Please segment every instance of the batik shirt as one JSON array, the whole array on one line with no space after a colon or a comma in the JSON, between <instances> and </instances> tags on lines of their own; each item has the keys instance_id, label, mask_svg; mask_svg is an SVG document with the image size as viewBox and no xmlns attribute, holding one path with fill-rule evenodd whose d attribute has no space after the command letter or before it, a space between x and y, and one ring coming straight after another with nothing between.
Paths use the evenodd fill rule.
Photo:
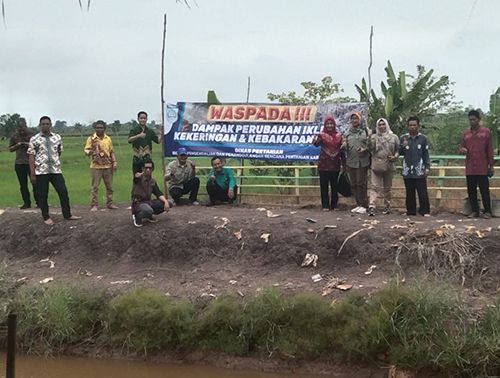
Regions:
<instances>
[{"instance_id":1,"label":"batik shirt","mask_svg":"<svg viewBox=\"0 0 500 378\"><path fill-rule=\"evenodd\" d=\"M39 133L31 138L29 143L28 152L27 150L28 155L34 155L35 159L35 175L57 174L62 174L61 168L60 155L63 149L60 135L53 133L46 135Z\"/></svg>"},{"instance_id":2,"label":"batik shirt","mask_svg":"<svg viewBox=\"0 0 500 378\"><path fill-rule=\"evenodd\" d=\"M134 156L133 157L133 162L138 164L146 160L151 157L152 151L152 142L159 143L159 139L155 132L151 129L147 127L142 128L142 127L138 125L130 130L129 138L133 136L137 135L142 132L146 133L144 138L139 138L131 142L133 149Z\"/></svg>"},{"instance_id":3,"label":"batik shirt","mask_svg":"<svg viewBox=\"0 0 500 378\"><path fill-rule=\"evenodd\" d=\"M403 167L402 174L404 178L424 178L426 169L430 169L430 163L427 139L425 135L419 133L415 136L412 136L408 133L400 137L400 155L403 156Z\"/></svg>"},{"instance_id":4,"label":"batik shirt","mask_svg":"<svg viewBox=\"0 0 500 378\"><path fill-rule=\"evenodd\" d=\"M113 164L112 156L113 152L113 146L111 138L106 134L104 134L103 138L98 137L96 133L92 134L94 135L88 137L86 144L84 148L84 151L91 156L91 161L90 168L101 169L105 169L112 168Z\"/></svg>"}]
</instances>

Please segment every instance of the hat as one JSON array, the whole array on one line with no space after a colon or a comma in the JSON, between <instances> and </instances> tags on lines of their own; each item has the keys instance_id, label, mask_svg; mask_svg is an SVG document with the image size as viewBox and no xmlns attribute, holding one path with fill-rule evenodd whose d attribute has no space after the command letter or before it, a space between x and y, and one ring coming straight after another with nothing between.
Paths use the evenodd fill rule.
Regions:
<instances>
[{"instance_id":1,"label":"hat","mask_svg":"<svg viewBox=\"0 0 500 378\"><path fill-rule=\"evenodd\" d=\"M177 155L187 155L187 151L186 148L182 147L180 148L178 148L177 153Z\"/></svg>"}]
</instances>

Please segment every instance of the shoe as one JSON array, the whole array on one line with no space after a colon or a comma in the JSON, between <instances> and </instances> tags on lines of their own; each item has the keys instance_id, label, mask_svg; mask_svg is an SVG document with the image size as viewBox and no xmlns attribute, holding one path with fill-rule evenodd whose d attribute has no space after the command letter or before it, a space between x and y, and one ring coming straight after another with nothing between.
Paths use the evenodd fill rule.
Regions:
<instances>
[{"instance_id":1,"label":"shoe","mask_svg":"<svg viewBox=\"0 0 500 378\"><path fill-rule=\"evenodd\" d=\"M488 212L485 212L481 214L481 218L486 219L490 219L492 218L492 214Z\"/></svg>"},{"instance_id":2,"label":"shoe","mask_svg":"<svg viewBox=\"0 0 500 378\"><path fill-rule=\"evenodd\" d=\"M215 206L215 203L211 201L210 201L206 203L206 207L210 207Z\"/></svg>"},{"instance_id":3,"label":"shoe","mask_svg":"<svg viewBox=\"0 0 500 378\"><path fill-rule=\"evenodd\" d=\"M135 227L141 227L143 226L142 221L137 220L135 216L136 215L132 215L133 221Z\"/></svg>"},{"instance_id":4,"label":"shoe","mask_svg":"<svg viewBox=\"0 0 500 378\"><path fill-rule=\"evenodd\" d=\"M328 208L322 208L322 211L327 212L331 210Z\"/></svg>"},{"instance_id":5,"label":"shoe","mask_svg":"<svg viewBox=\"0 0 500 378\"><path fill-rule=\"evenodd\" d=\"M157 219L152 216L150 217L152 218L144 218L144 221L147 221L151 223L157 223L158 221Z\"/></svg>"},{"instance_id":6,"label":"shoe","mask_svg":"<svg viewBox=\"0 0 500 378\"><path fill-rule=\"evenodd\" d=\"M357 213L360 208L360 206L358 206L352 209L351 210L352 213Z\"/></svg>"},{"instance_id":7,"label":"shoe","mask_svg":"<svg viewBox=\"0 0 500 378\"><path fill-rule=\"evenodd\" d=\"M118 209L118 206L117 206L113 204L109 204L111 205L107 205L107 208L112 210L117 209Z\"/></svg>"},{"instance_id":8,"label":"shoe","mask_svg":"<svg viewBox=\"0 0 500 378\"><path fill-rule=\"evenodd\" d=\"M200 204L198 201L194 201L193 200L192 205L197 206L201 205Z\"/></svg>"},{"instance_id":9,"label":"shoe","mask_svg":"<svg viewBox=\"0 0 500 378\"><path fill-rule=\"evenodd\" d=\"M25 205L23 205L18 208L22 210L31 208L31 205L23 204Z\"/></svg>"},{"instance_id":10,"label":"shoe","mask_svg":"<svg viewBox=\"0 0 500 378\"><path fill-rule=\"evenodd\" d=\"M366 208L361 206L360 206L357 211L358 214L366 214L367 212Z\"/></svg>"},{"instance_id":11,"label":"shoe","mask_svg":"<svg viewBox=\"0 0 500 378\"><path fill-rule=\"evenodd\" d=\"M375 214L375 208L373 207L369 207L368 211L368 215L370 216L374 216Z\"/></svg>"},{"instance_id":12,"label":"shoe","mask_svg":"<svg viewBox=\"0 0 500 378\"><path fill-rule=\"evenodd\" d=\"M90 210L91 212L95 212L98 211L98 207L96 206L92 206Z\"/></svg>"},{"instance_id":13,"label":"shoe","mask_svg":"<svg viewBox=\"0 0 500 378\"><path fill-rule=\"evenodd\" d=\"M64 219L69 220L79 220L83 217L79 216L72 215L69 217Z\"/></svg>"},{"instance_id":14,"label":"shoe","mask_svg":"<svg viewBox=\"0 0 500 378\"><path fill-rule=\"evenodd\" d=\"M45 224L50 226L54 225L54 223L52 219L50 218L49 218L45 220L44 221Z\"/></svg>"},{"instance_id":15,"label":"shoe","mask_svg":"<svg viewBox=\"0 0 500 378\"><path fill-rule=\"evenodd\" d=\"M389 214L390 214L390 209L389 207L385 207L383 211L382 210L382 214L386 215Z\"/></svg>"},{"instance_id":16,"label":"shoe","mask_svg":"<svg viewBox=\"0 0 500 378\"><path fill-rule=\"evenodd\" d=\"M416 216L416 213L414 213L406 212L406 215L409 216Z\"/></svg>"},{"instance_id":17,"label":"shoe","mask_svg":"<svg viewBox=\"0 0 500 378\"><path fill-rule=\"evenodd\" d=\"M479 218L479 213L477 212L473 212L466 217L468 218Z\"/></svg>"}]
</instances>

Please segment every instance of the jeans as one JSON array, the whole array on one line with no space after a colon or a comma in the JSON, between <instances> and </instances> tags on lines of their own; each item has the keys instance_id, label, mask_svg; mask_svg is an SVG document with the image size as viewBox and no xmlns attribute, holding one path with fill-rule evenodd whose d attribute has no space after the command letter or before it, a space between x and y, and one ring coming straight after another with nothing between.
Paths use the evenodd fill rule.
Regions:
<instances>
[{"instance_id":1,"label":"jeans","mask_svg":"<svg viewBox=\"0 0 500 378\"><path fill-rule=\"evenodd\" d=\"M228 192L228 189L224 189L217 184L218 183L209 179L207 183L206 187L210 202L213 203L220 201L221 202L232 202L237 196L237 190L238 188L236 184L233 189L234 193L233 199L229 199L227 192Z\"/></svg>"},{"instance_id":2,"label":"jeans","mask_svg":"<svg viewBox=\"0 0 500 378\"><path fill-rule=\"evenodd\" d=\"M28 185L28 181L30 174L30 169L29 164L15 164L15 171L19 182L21 195L23 200L23 205L30 207L31 205L31 199L29 190ZM36 185L32 185L33 192L33 196L38 206L38 194L37 190Z\"/></svg>"},{"instance_id":3,"label":"jeans","mask_svg":"<svg viewBox=\"0 0 500 378\"><path fill-rule=\"evenodd\" d=\"M419 214L423 215L430 214L430 207L427 189L427 185L426 178L425 177L419 178L404 179L405 186L406 190L406 203L407 215L416 215L417 211L416 206L416 192L418 193L419 201Z\"/></svg>"},{"instance_id":4,"label":"jeans","mask_svg":"<svg viewBox=\"0 0 500 378\"><path fill-rule=\"evenodd\" d=\"M319 173L320 182L321 202L323 209L333 209L337 206L338 202L338 198L337 185L339 173L338 171L324 171L320 170ZM331 197L329 194L329 188L331 188ZM332 198L330 202L330 197Z\"/></svg>"},{"instance_id":5,"label":"jeans","mask_svg":"<svg viewBox=\"0 0 500 378\"><path fill-rule=\"evenodd\" d=\"M51 183L57 193L59 197L62 213L64 218L67 219L71 217L71 212L69 199L68 192L66 187L64 178L62 174L47 174L43 175L36 175L36 186L38 190L39 201L39 205L41 209L42 214L44 221L50 218L49 212L48 201L48 197L49 183Z\"/></svg>"},{"instance_id":6,"label":"jeans","mask_svg":"<svg viewBox=\"0 0 500 378\"><path fill-rule=\"evenodd\" d=\"M189 193L189 200L192 202L197 201L197 197L200 185L200 181L198 177L195 177L185 183L182 188L178 187L174 187L170 188L169 193L175 203L178 203L182 196Z\"/></svg>"},{"instance_id":7,"label":"jeans","mask_svg":"<svg viewBox=\"0 0 500 378\"><path fill-rule=\"evenodd\" d=\"M153 214L156 215L164 212L164 202L156 198L155 200L139 203L135 208L133 212L137 222L141 224L143 219L152 219Z\"/></svg>"},{"instance_id":8,"label":"jeans","mask_svg":"<svg viewBox=\"0 0 500 378\"><path fill-rule=\"evenodd\" d=\"M471 206L472 211L475 213L479 213L479 207L477 195L477 186L479 186L480 192L485 213L491 213L491 204L489 188L489 181L488 176L484 175L467 175L466 178L468 195Z\"/></svg>"}]
</instances>

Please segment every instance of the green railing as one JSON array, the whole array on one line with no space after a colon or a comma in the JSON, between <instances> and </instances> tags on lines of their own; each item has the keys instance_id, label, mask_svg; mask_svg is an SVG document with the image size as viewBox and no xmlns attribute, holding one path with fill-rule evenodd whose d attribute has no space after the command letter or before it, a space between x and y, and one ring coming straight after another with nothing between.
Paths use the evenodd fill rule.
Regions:
<instances>
[{"instance_id":1,"label":"green railing","mask_svg":"<svg viewBox=\"0 0 500 378\"><path fill-rule=\"evenodd\" d=\"M316 202L319 195L319 182L316 166L303 164L299 165L257 165L245 164L243 165L229 165L236 173L237 183L240 188L241 198L244 202L265 202L264 198L276 197L271 202L281 202L277 198L281 197L295 204L311 202ZM466 194L464 155L431 155L431 171L428 177L428 185L429 195L435 206L441 207L443 198L450 201L462 201ZM394 177L393 190L395 199L401 199L405 196L403 192L404 187L401 175L401 165L397 165ZM490 188L494 196L500 194L500 172L496 172L499 176L492 176L490 184ZM210 167L197 167L198 174L202 180L203 186ZM457 208L458 204L448 205L444 207ZM500 162L500 155L494 159ZM457 194L443 195L452 192Z\"/></svg>"}]
</instances>

